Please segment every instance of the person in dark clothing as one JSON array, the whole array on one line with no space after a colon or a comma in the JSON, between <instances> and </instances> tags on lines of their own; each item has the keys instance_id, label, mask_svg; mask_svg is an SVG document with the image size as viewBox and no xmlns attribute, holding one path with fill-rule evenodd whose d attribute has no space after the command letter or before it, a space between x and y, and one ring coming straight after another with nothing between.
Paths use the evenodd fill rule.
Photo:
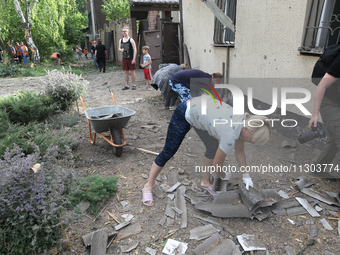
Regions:
<instances>
[{"instance_id":1,"label":"person in dark clothing","mask_svg":"<svg viewBox=\"0 0 340 255\"><path fill-rule=\"evenodd\" d=\"M211 75L200 70L196 69L188 69L186 70L178 71L171 76L169 80L169 85L171 86L172 90L176 92L179 95L181 102L186 101L191 98L190 93L190 79L196 79L198 78L207 79L211 80L209 85L214 86L214 84L218 84L222 82L222 78L223 78L222 74L218 73L215 73Z\"/></svg>"},{"instance_id":2,"label":"person in dark clothing","mask_svg":"<svg viewBox=\"0 0 340 255\"><path fill-rule=\"evenodd\" d=\"M100 38L96 41L98 41L98 43L95 49L95 54L96 60L98 64L99 71L100 73L103 68L103 73L105 73L106 61L107 49L106 51L105 45L103 45Z\"/></svg>"},{"instance_id":3,"label":"person in dark clothing","mask_svg":"<svg viewBox=\"0 0 340 255\"><path fill-rule=\"evenodd\" d=\"M319 117L319 111L321 115L323 123L329 135L329 140L327 144L323 149L318 157L315 161L315 169L319 169L321 167L332 163L337 153L340 152L340 82L338 78L340 78L340 55L338 54L319 83L316 90L314 101L314 107L312 117L309 123L310 129L313 124L316 128ZM335 161L332 169L324 171L317 171L309 174L332 181L335 181L340 178L339 172L337 170L340 166L340 162ZM340 204L340 190L337 197Z\"/></svg>"}]
</instances>

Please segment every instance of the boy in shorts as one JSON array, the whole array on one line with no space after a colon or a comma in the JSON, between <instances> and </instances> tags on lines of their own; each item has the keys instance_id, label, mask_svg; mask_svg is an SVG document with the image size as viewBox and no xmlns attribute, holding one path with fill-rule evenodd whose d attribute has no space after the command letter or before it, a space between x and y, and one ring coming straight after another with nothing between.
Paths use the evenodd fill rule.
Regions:
<instances>
[{"instance_id":1,"label":"boy in shorts","mask_svg":"<svg viewBox=\"0 0 340 255\"><path fill-rule=\"evenodd\" d=\"M143 64L141 64L141 67L144 68L144 75L147 85L146 89L144 90L152 90L151 85L150 87L150 83L152 76L152 69L151 65L152 63L151 56L148 54L149 50L149 46L143 46L142 49L144 55L143 58Z\"/></svg>"}]
</instances>

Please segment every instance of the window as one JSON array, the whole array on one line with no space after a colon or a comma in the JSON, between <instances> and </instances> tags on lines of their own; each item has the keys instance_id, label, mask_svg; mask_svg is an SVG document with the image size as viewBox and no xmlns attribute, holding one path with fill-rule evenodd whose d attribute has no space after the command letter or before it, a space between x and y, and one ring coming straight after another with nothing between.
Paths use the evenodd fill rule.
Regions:
<instances>
[{"instance_id":1,"label":"window","mask_svg":"<svg viewBox=\"0 0 340 255\"><path fill-rule=\"evenodd\" d=\"M235 33L228 28L222 25L219 20L215 17L214 30L214 44L219 45L234 45L234 43ZM233 22L235 25L236 17L236 0L216 0L215 3Z\"/></svg>"},{"instance_id":2,"label":"window","mask_svg":"<svg viewBox=\"0 0 340 255\"><path fill-rule=\"evenodd\" d=\"M308 0L307 5L305 24L305 29L302 40L302 46L298 49L303 52L322 53L324 47L338 43L340 40L340 0Z\"/></svg>"}]
</instances>

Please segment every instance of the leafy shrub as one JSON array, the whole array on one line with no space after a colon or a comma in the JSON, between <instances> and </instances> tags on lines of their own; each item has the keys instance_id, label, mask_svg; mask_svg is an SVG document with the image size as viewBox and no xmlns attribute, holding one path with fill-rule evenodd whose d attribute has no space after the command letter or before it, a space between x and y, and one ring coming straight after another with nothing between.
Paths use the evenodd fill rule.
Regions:
<instances>
[{"instance_id":1,"label":"leafy shrub","mask_svg":"<svg viewBox=\"0 0 340 255\"><path fill-rule=\"evenodd\" d=\"M87 86L89 82L83 79L79 76L70 72L65 71L61 72L55 69L51 71L46 71L47 74L42 79L42 81L45 86L45 92L52 100L52 101L56 103L56 111L65 111L69 109L72 104L76 101L78 97L78 93L84 93Z\"/></svg>"},{"instance_id":2,"label":"leafy shrub","mask_svg":"<svg viewBox=\"0 0 340 255\"><path fill-rule=\"evenodd\" d=\"M48 128L45 124L41 123L32 122L28 124L23 126L6 122L5 118L1 117L3 112L0 111L0 132L7 124L7 128L0 133L0 157L5 154L6 148L12 149L15 144L19 146L25 154L29 154L34 152L34 147L32 146L32 142L39 146L41 155L45 155L47 152L49 147L56 146L59 153L58 155L59 159L64 157L64 151L66 147L73 150L79 145L79 141L74 138L67 135L66 131L59 131L57 132Z\"/></svg>"},{"instance_id":3,"label":"leafy shrub","mask_svg":"<svg viewBox=\"0 0 340 255\"><path fill-rule=\"evenodd\" d=\"M32 73L32 69L31 71L29 66L28 68L24 68L20 70L20 72L22 76L27 77L35 76L33 72Z\"/></svg>"},{"instance_id":4,"label":"leafy shrub","mask_svg":"<svg viewBox=\"0 0 340 255\"><path fill-rule=\"evenodd\" d=\"M53 113L54 109L54 105L50 98L44 94L36 94L33 92L28 92L18 91L16 97L11 95L0 99L0 109L6 111L8 115L9 120L13 123L26 124L30 122L37 121L41 121L46 119L49 115Z\"/></svg>"},{"instance_id":5,"label":"leafy shrub","mask_svg":"<svg viewBox=\"0 0 340 255\"><path fill-rule=\"evenodd\" d=\"M19 69L18 65L10 64L6 64L8 65L0 65L0 77L15 76L19 74L20 72L20 67Z\"/></svg>"},{"instance_id":6,"label":"leafy shrub","mask_svg":"<svg viewBox=\"0 0 340 255\"><path fill-rule=\"evenodd\" d=\"M71 127L77 124L79 120L79 114L74 112L74 113L57 114L57 115L50 116L48 119L48 121L52 128L56 129L60 129L63 127Z\"/></svg>"},{"instance_id":7,"label":"leafy shrub","mask_svg":"<svg viewBox=\"0 0 340 255\"><path fill-rule=\"evenodd\" d=\"M49 149L47 154L41 159L39 155L39 148L35 146L35 150L33 154L25 156L19 147L15 146L11 151L7 150L4 157L4 160L0 160L0 254L35 254L43 251L53 245L60 242L63 233L68 225L76 215L69 208L70 203L66 196L73 191L78 179L72 170L63 168L55 164L57 156L57 151L56 147ZM40 161L41 167L35 175L29 168Z\"/></svg>"},{"instance_id":8,"label":"leafy shrub","mask_svg":"<svg viewBox=\"0 0 340 255\"><path fill-rule=\"evenodd\" d=\"M98 206L102 204L104 200L112 196L117 189L116 183L118 179L112 177L108 177L104 178L98 175L93 175L95 176L90 176L80 180L79 191L72 194L67 198L72 202L73 207L83 201L87 201L90 203L90 207L86 210L90 213L94 215L98 213Z\"/></svg>"}]
</instances>

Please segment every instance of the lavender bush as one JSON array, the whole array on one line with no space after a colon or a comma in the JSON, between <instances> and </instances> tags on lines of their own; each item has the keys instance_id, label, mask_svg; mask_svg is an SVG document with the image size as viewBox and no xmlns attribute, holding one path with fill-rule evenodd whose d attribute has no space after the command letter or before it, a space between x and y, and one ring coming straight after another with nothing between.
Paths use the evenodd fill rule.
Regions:
<instances>
[{"instance_id":1,"label":"lavender bush","mask_svg":"<svg viewBox=\"0 0 340 255\"><path fill-rule=\"evenodd\" d=\"M81 74L80 76L64 70L63 72L62 72L55 69L51 71L46 71L47 74L42 78L42 82L45 86L45 92L52 100L56 105L56 111L65 111L69 109L71 105L75 102L78 97L78 93L84 93L89 83L88 81L81 78Z\"/></svg>"},{"instance_id":2,"label":"lavender bush","mask_svg":"<svg viewBox=\"0 0 340 255\"><path fill-rule=\"evenodd\" d=\"M70 203L66 197L77 185L78 179L73 171L56 165L57 151L56 147L51 147L42 159L37 145L33 154L24 155L18 146L14 146L13 150L7 150L4 156L4 160L0 160L0 254L35 254L43 251L57 243L61 243L61 239L63 232L67 226L76 214L69 210ZM41 167L36 174L30 169L35 163L40 163Z\"/></svg>"}]
</instances>

